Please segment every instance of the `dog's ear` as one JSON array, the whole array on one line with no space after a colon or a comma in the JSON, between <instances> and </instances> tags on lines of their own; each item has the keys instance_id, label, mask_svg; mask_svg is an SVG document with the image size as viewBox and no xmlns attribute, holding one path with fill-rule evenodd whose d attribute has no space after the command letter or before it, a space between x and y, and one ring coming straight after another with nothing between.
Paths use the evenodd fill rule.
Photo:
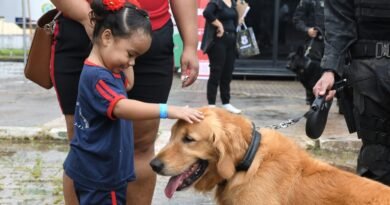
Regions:
<instances>
[{"instance_id":1,"label":"dog's ear","mask_svg":"<svg viewBox=\"0 0 390 205\"><path fill-rule=\"evenodd\" d=\"M241 140L240 134L240 130L235 126L230 124L226 124L223 128L218 129L218 131L214 132L214 146L217 150L219 156L217 163L217 169L220 176L225 179L229 179L234 175L235 171L235 146L239 146L236 140ZM232 138L236 138L237 139L233 142Z\"/></svg>"}]
</instances>

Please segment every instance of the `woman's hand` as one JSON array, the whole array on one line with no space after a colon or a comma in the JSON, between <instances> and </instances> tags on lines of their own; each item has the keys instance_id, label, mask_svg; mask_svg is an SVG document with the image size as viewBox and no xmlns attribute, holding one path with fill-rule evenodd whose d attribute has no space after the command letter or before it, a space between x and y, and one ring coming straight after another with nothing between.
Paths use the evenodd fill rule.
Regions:
<instances>
[{"instance_id":1,"label":"woman's hand","mask_svg":"<svg viewBox=\"0 0 390 205\"><path fill-rule=\"evenodd\" d=\"M212 24L212 25L216 27L216 35L219 39L220 38L223 36L224 32L224 28L221 22L217 19L213 21Z\"/></svg>"},{"instance_id":2,"label":"woman's hand","mask_svg":"<svg viewBox=\"0 0 390 205\"><path fill-rule=\"evenodd\" d=\"M216 36L220 38L224 35L224 28L222 24L218 26L216 30Z\"/></svg>"},{"instance_id":3,"label":"woman's hand","mask_svg":"<svg viewBox=\"0 0 390 205\"><path fill-rule=\"evenodd\" d=\"M194 83L196 80L198 76L199 70L199 64L196 47L192 48L188 47L185 47L182 54L181 59L182 82L182 87L186 87Z\"/></svg>"}]
</instances>

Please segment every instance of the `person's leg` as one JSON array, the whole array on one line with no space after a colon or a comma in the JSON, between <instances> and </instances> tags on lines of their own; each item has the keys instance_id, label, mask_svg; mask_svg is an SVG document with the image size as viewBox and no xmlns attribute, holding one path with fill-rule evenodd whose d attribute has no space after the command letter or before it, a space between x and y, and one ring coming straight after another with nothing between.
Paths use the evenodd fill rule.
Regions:
<instances>
[{"instance_id":1,"label":"person's leg","mask_svg":"<svg viewBox=\"0 0 390 205\"><path fill-rule=\"evenodd\" d=\"M85 59L89 54L91 47L89 39L85 32L84 27L80 24L72 20L63 17L59 17L57 26L58 30L54 35L54 55L52 55L51 67L52 79L56 92L59 104L65 117L67 131L69 142L73 136L73 118L77 97L78 85L80 76Z\"/></svg>"},{"instance_id":2,"label":"person's leg","mask_svg":"<svg viewBox=\"0 0 390 205\"><path fill-rule=\"evenodd\" d=\"M153 32L153 39L151 47L148 52L136 59L134 70L135 78L135 83L133 89L127 93L129 98L152 103L167 103L169 92L172 84L174 63L173 59L173 27L172 22L168 22L163 28ZM154 143L157 136L159 125L159 120L146 120L142 121L133 121L134 132L135 166L136 180L128 184L126 199L128 205L146 205L151 204L156 182L156 175L151 168L149 163L154 155Z\"/></svg>"},{"instance_id":3,"label":"person's leg","mask_svg":"<svg viewBox=\"0 0 390 205\"><path fill-rule=\"evenodd\" d=\"M235 53L235 34L231 33L226 33L225 35L226 53L224 61L224 66L222 72L220 83L220 92L222 104L229 104L230 102L230 85L232 78L234 68L235 58L236 58Z\"/></svg>"},{"instance_id":4,"label":"person's leg","mask_svg":"<svg viewBox=\"0 0 390 205\"><path fill-rule=\"evenodd\" d=\"M74 130L74 115L66 114L65 117L66 126L67 130L68 141L70 142L73 138Z\"/></svg>"},{"instance_id":5,"label":"person's leg","mask_svg":"<svg viewBox=\"0 0 390 205\"><path fill-rule=\"evenodd\" d=\"M388 162L390 158L390 146L386 146L378 144L363 144L359 154L358 160L357 169L358 174L362 176L382 183L386 185L390 186L390 166Z\"/></svg>"},{"instance_id":6,"label":"person's leg","mask_svg":"<svg viewBox=\"0 0 390 205\"><path fill-rule=\"evenodd\" d=\"M226 55L226 47L224 43L223 39L216 39L214 44L212 48L209 49L208 55L210 63L210 71L209 78L207 84L207 96L208 104L211 105L215 105L216 103L216 97L218 88L221 78L225 61Z\"/></svg>"},{"instance_id":7,"label":"person's leg","mask_svg":"<svg viewBox=\"0 0 390 205\"><path fill-rule=\"evenodd\" d=\"M74 183L72 179L65 174L65 172L64 171L63 178L63 191L65 203L65 205L78 205L79 203L74 187Z\"/></svg>"},{"instance_id":8,"label":"person's leg","mask_svg":"<svg viewBox=\"0 0 390 205\"><path fill-rule=\"evenodd\" d=\"M362 141L362 147L358 157L357 172L359 175L371 178L385 184L390 185L390 109L388 105L390 104L390 85L387 83L389 78L388 73L388 67L389 63L388 59L353 59L350 67L347 67L348 81L352 83L352 90L347 90L347 95L353 97L353 118L358 136ZM346 111L345 117L350 117Z\"/></svg>"},{"instance_id":9,"label":"person's leg","mask_svg":"<svg viewBox=\"0 0 390 205\"><path fill-rule=\"evenodd\" d=\"M231 104L230 103L230 85L232 78L234 67L235 60L236 56L236 50L235 45L236 39L236 35L232 33L226 33L225 36L224 40L226 47L226 53L224 61L224 65L220 79L220 90L221 100L224 108L230 112L236 114L242 113L240 112L242 111Z\"/></svg>"},{"instance_id":10,"label":"person's leg","mask_svg":"<svg viewBox=\"0 0 390 205\"><path fill-rule=\"evenodd\" d=\"M76 102L79 79L85 58L88 56L91 48L89 39L82 25L76 22L61 16L58 20L57 31L54 35L54 55L52 55L51 68L52 79L56 92L59 104L65 117L67 131L67 135L69 142L73 137L74 113ZM77 205L78 201L75 194L72 180L68 177L63 177L64 189L65 204Z\"/></svg>"},{"instance_id":11,"label":"person's leg","mask_svg":"<svg viewBox=\"0 0 390 205\"><path fill-rule=\"evenodd\" d=\"M135 154L135 163L136 181L130 182L127 191L127 205L146 204L144 205L151 204L156 182L156 175L150 167L149 163L155 154L154 149L154 144L157 134L159 126L159 120L150 120L146 121L133 121L134 132Z\"/></svg>"},{"instance_id":12,"label":"person's leg","mask_svg":"<svg viewBox=\"0 0 390 205\"><path fill-rule=\"evenodd\" d=\"M360 95L360 102L355 105L359 105L355 112L358 132L357 130L358 137L362 139L363 145L358 156L357 171L359 175L375 180L390 186L390 130L388 126L390 121L390 112L384 109L377 103L368 97L366 96Z\"/></svg>"}]
</instances>

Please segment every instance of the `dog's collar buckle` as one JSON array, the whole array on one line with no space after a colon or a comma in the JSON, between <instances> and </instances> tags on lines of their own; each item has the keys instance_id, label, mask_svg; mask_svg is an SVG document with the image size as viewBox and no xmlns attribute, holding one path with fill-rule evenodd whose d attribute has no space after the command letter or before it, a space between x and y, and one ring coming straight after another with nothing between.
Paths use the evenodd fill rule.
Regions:
<instances>
[{"instance_id":1,"label":"dog's collar buckle","mask_svg":"<svg viewBox=\"0 0 390 205\"><path fill-rule=\"evenodd\" d=\"M261 135L260 133L256 131L256 127L254 123L252 123L253 128L252 135L252 139L250 144L245 154L243 159L236 167L236 171L247 171L251 165L257 151L259 147L261 139Z\"/></svg>"}]
</instances>

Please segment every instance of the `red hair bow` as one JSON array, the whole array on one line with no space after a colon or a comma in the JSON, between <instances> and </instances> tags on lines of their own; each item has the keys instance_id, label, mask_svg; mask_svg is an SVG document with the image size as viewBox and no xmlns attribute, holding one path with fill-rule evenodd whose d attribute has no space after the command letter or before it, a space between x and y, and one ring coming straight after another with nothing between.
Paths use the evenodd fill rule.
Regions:
<instances>
[{"instance_id":1,"label":"red hair bow","mask_svg":"<svg viewBox=\"0 0 390 205\"><path fill-rule=\"evenodd\" d=\"M111 11L115 11L120 9L123 8L126 2L125 0L103 0L103 4L105 5L107 10Z\"/></svg>"}]
</instances>

